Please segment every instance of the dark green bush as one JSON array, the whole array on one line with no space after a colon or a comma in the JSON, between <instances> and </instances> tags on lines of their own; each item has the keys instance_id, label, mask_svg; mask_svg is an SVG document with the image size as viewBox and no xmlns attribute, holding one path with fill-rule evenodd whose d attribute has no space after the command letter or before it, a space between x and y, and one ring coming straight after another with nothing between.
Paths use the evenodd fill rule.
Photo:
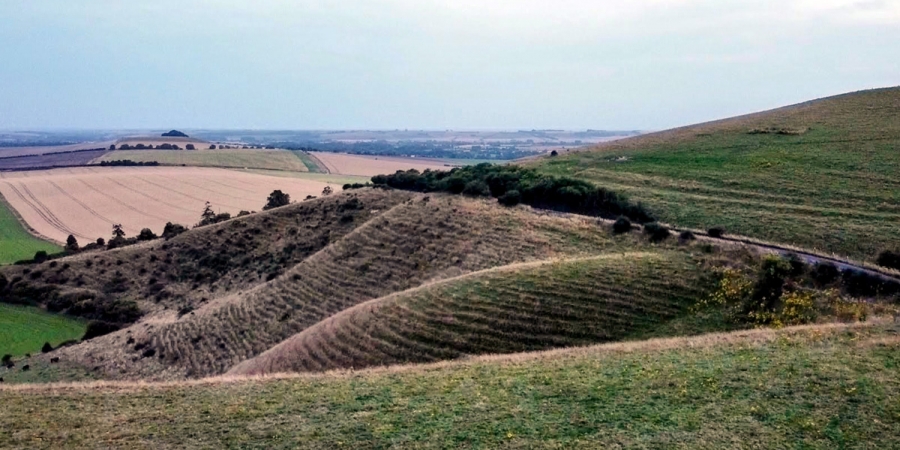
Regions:
<instances>
[{"instance_id":1,"label":"dark green bush","mask_svg":"<svg viewBox=\"0 0 900 450\"><path fill-rule=\"evenodd\" d=\"M137 238L138 238L139 241L146 241L153 240L157 238L157 234L156 236L149 228L145 228L140 231L140 232Z\"/></svg>"},{"instance_id":2,"label":"dark green bush","mask_svg":"<svg viewBox=\"0 0 900 450\"><path fill-rule=\"evenodd\" d=\"M101 321L91 321L88 325L85 334L81 340L85 341L117 331L122 328L119 325L112 323Z\"/></svg>"},{"instance_id":3,"label":"dark green bush","mask_svg":"<svg viewBox=\"0 0 900 450\"><path fill-rule=\"evenodd\" d=\"M632 222L628 218L624 217L619 217L613 225L613 233L618 234L626 233L632 230Z\"/></svg>"},{"instance_id":4,"label":"dark green bush","mask_svg":"<svg viewBox=\"0 0 900 450\"><path fill-rule=\"evenodd\" d=\"M54 350L52 346L49 342L45 342L41 349L42 353L48 353Z\"/></svg>"},{"instance_id":5,"label":"dark green bush","mask_svg":"<svg viewBox=\"0 0 900 450\"><path fill-rule=\"evenodd\" d=\"M668 238L671 234L668 228L660 224L655 222L651 222L644 225L644 234L648 235L651 242L660 242Z\"/></svg>"},{"instance_id":6,"label":"dark green bush","mask_svg":"<svg viewBox=\"0 0 900 450\"><path fill-rule=\"evenodd\" d=\"M827 262L825 263L818 263L812 271L810 275L814 282L819 286L825 286L837 281L841 274L837 267L833 263Z\"/></svg>"},{"instance_id":7,"label":"dark green bush","mask_svg":"<svg viewBox=\"0 0 900 450\"><path fill-rule=\"evenodd\" d=\"M290 204L290 196L280 190L274 190L269 196L266 203L263 208L263 210L267 210L283 206Z\"/></svg>"},{"instance_id":8,"label":"dark green bush","mask_svg":"<svg viewBox=\"0 0 900 450\"><path fill-rule=\"evenodd\" d=\"M174 224L172 222L168 222L165 226L163 232L162 237L168 240L174 237L187 231L187 229L184 225Z\"/></svg>"},{"instance_id":9,"label":"dark green bush","mask_svg":"<svg viewBox=\"0 0 900 450\"><path fill-rule=\"evenodd\" d=\"M43 251L37 251L34 256L33 261L36 263L42 263L49 259L49 256L47 252L42 250Z\"/></svg>"},{"instance_id":10,"label":"dark green bush","mask_svg":"<svg viewBox=\"0 0 900 450\"><path fill-rule=\"evenodd\" d=\"M714 227L709 229L707 233L711 237L716 238L720 238L724 237L725 233L725 229L721 227Z\"/></svg>"},{"instance_id":11,"label":"dark green bush","mask_svg":"<svg viewBox=\"0 0 900 450\"><path fill-rule=\"evenodd\" d=\"M489 186L484 181L480 180L473 180L465 184L464 188L462 193L466 195L473 196L490 196L491 192Z\"/></svg>"},{"instance_id":12,"label":"dark green bush","mask_svg":"<svg viewBox=\"0 0 900 450\"><path fill-rule=\"evenodd\" d=\"M521 193L517 190L509 190L504 193L498 197L499 203L505 206L509 206L510 207L518 205L521 201Z\"/></svg>"},{"instance_id":13,"label":"dark green bush","mask_svg":"<svg viewBox=\"0 0 900 450\"><path fill-rule=\"evenodd\" d=\"M877 264L884 267L900 270L900 252L884 251L879 256L877 260Z\"/></svg>"},{"instance_id":14,"label":"dark green bush","mask_svg":"<svg viewBox=\"0 0 900 450\"><path fill-rule=\"evenodd\" d=\"M771 311L775 309L777 303L781 298L785 282L792 272L792 268L789 262L781 257L771 256L764 259L762 266L758 274L757 280L754 285L751 297L752 305L745 306L745 312L756 311Z\"/></svg>"}]
</instances>

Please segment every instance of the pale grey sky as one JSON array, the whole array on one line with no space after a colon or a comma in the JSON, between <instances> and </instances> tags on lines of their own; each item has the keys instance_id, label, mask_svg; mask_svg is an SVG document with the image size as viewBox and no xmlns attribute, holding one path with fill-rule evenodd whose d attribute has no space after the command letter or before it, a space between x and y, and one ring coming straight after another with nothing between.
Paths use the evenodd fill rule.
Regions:
<instances>
[{"instance_id":1,"label":"pale grey sky","mask_svg":"<svg viewBox=\"0 0 900 450\"><path fill-rule=\"evenodd\" d=\"M658 129L744 113L852 90L900 85L900 0L694 0L542 0L375 0L355 1L287 0L0 0L0 128L222 128L311 129L382 128L471 129L559 128Z\"/></svg>"}]
</instances>

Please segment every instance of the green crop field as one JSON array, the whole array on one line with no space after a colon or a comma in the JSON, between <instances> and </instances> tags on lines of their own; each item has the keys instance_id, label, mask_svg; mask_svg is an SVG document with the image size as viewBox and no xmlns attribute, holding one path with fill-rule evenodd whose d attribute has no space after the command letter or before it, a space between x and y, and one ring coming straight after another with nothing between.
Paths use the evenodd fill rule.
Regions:
<instances>
[{"instance_id":1,"label":"green crop field","mask_svg":"<svg viewBox=\"0 0 900 450\"><path fill-rule=\"evenodd\" d=\"M297 151L292 151L303 163L307 168L309 173L328 173L328 170L317 162L310 154L304 151L296 150Z\"/></svg>"},{"instance_id":2,"label":"green crop field","mask_svg":"<svg viewBox=\"0 0 900 450\"><path fill-rule=\"evenodd\" d=\"M39 239L29 233L18 220L6 202L0 196L0 265L7 264L34 257L35 253L42 250L50 254L62 251L61 247L50 242Z\"/></svg>"},{"instance_id":3,"label":"green crop field","mask_svg":"<svg viewBox=\"0 0 900 450\"><path fill-rule=\"evenodd\" d=\"M900 342L896 324L739 332L735 334L624 344L413 367L268 380L212 381L186 384L85 386L66 389L34 387L0 389L4 412L0 417L0 440L13 447L45 446L58 448L154 446L172 448L592 448L894 448L900 431L900 383L896 375L900 362Z\"/></svg>"},{"instance_id":4,"label":"green crop field","mask_svg":"<svg viewBox=\"0 0 900 450\"><path fill-rule=\"evenodd\" d=\"M613 189L645 204L663 221L687 227L702 228L721 226L734 233L870 260L883 250L900 247L900 150L900 89L885 89L841 96L769 112L639 137L601 146L591 151L566 154L529 163L546 173L579 177Z\"/></svg>"},{"instance_id":5,"label":"green crop field","mask_svg":"<svg viewBox=\"0 0 900 450\"><path fill-rule=\"evenodd\" d=\"M292 152L285 150L231 149L222 150L118 150L108 153L102 157L95 160L94 163L117 160L131 160L137 162L145 162L156 161L163 165L181 165L203 167L247 168L280 170L304 172L308 171L307 165Z\"/></svg>"},{"instance_id":6,"label":"green crop field","mask_svg":"<svg viewBox=\"0 0 900 450\"><path fill-rule=\"evenodd\" d=\"M37 308L7 305L0 303L0 354L10 354L14 356L20 356L29 353L39 353L44 343L48 342L54 346L66 341L80 339L86 331L86 324L82 321L59 315L47 313Z\"/></svg>"}]
</instances>

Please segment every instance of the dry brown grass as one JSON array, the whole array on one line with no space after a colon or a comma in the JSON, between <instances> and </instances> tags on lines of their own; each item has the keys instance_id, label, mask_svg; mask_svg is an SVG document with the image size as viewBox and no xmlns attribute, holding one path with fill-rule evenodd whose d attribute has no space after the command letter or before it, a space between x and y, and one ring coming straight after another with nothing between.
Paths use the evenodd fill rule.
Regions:
<instances>
[{"instance_id":1,"label":"dry brown grass","mask_svg":"<svg viewBox=\"0 0 900 450\"><path fill-rule=\"evenodd\" d=\"M640 238L624 236L615 240L594 221L583 218L533 214L529 208L506 209L489 202L442 196L401 193L389 193L393 197L410 195L409 200L381 213L363 224L353 221L354 231L344 236L325 234L327 246L292 266L285 265L285 272L271 281L251 289L223 296L220 289L191 314L176 319L171 309L160 314L161 320L154 323L144 321L128 330L100 338L65 351L67 358L74 358L89 367L99 367L102 374L109 377L159 379L209 376L223 373L236 364L261 353L278 343L328 317L360 303L436 280L516 262L594 255L609 250L632 248ZM126 341L130 338L157 351L153 358L145 358ZM243 273L259 283L261 275L236 271L234 277ZM332 211L330 216L344 224L344 214ZM369 196L385 195L377 191L363 190Z\"/></svg>"},{"instance_id":2,"label":"dry brown grass","mask_svg":"<svg viewBox=\"0 0 900 450\"><path fill-rule=\"evenodd\" d=\"M568 347L622 339L645 332L683 311L704 293L703 269L684 252L643 252L606 255L568 260L555 260L499 267L435 283L365 303L340 313L307 329L259 356L236 366L227 374L244 375L297 371L301 372L437 361L487 353L514 353L558 347Z\"/></svg>"}]
</instances>

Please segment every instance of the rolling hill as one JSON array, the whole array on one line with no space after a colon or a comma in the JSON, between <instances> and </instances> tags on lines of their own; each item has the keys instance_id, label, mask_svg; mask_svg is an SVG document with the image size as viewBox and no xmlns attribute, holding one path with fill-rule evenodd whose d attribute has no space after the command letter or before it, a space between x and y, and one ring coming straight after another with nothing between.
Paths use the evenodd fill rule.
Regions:
<instances>
[{"instance_id":1,"label":"rolling hill","mask_svg":"<svg viewBox=\"0 0 900 450\"><path fill-rule=\"evenodd\" d=\"M510 353L586 345L607 341L638 338L687 310L699 298L710 293L713 284L704 280L704 268L686 252L650 251L641 253L616 253L578 259L543 261L505 266L473 273L413 289L358 305L316 324L259 356L244 362L229 371L228 375L252 375L359 368L373 366L430 362L488 353Z\"/></svg>"},{"instance_id":2,"label":"rolling hill","mask_svg":"<svg viewBox=\"0 0 900 450\"><path fill-rule=\"evenodd\" d=\"M745 116L686 127L603 144L586 151L574 152L523 163L548 174L575 176L626 194L633 200L642 202L662 220L680 226L704 229L718 225L733 233L872 261L880 251L900 246L900 159L900 87L852 93Z\"/></svg>"}]
</instances>

